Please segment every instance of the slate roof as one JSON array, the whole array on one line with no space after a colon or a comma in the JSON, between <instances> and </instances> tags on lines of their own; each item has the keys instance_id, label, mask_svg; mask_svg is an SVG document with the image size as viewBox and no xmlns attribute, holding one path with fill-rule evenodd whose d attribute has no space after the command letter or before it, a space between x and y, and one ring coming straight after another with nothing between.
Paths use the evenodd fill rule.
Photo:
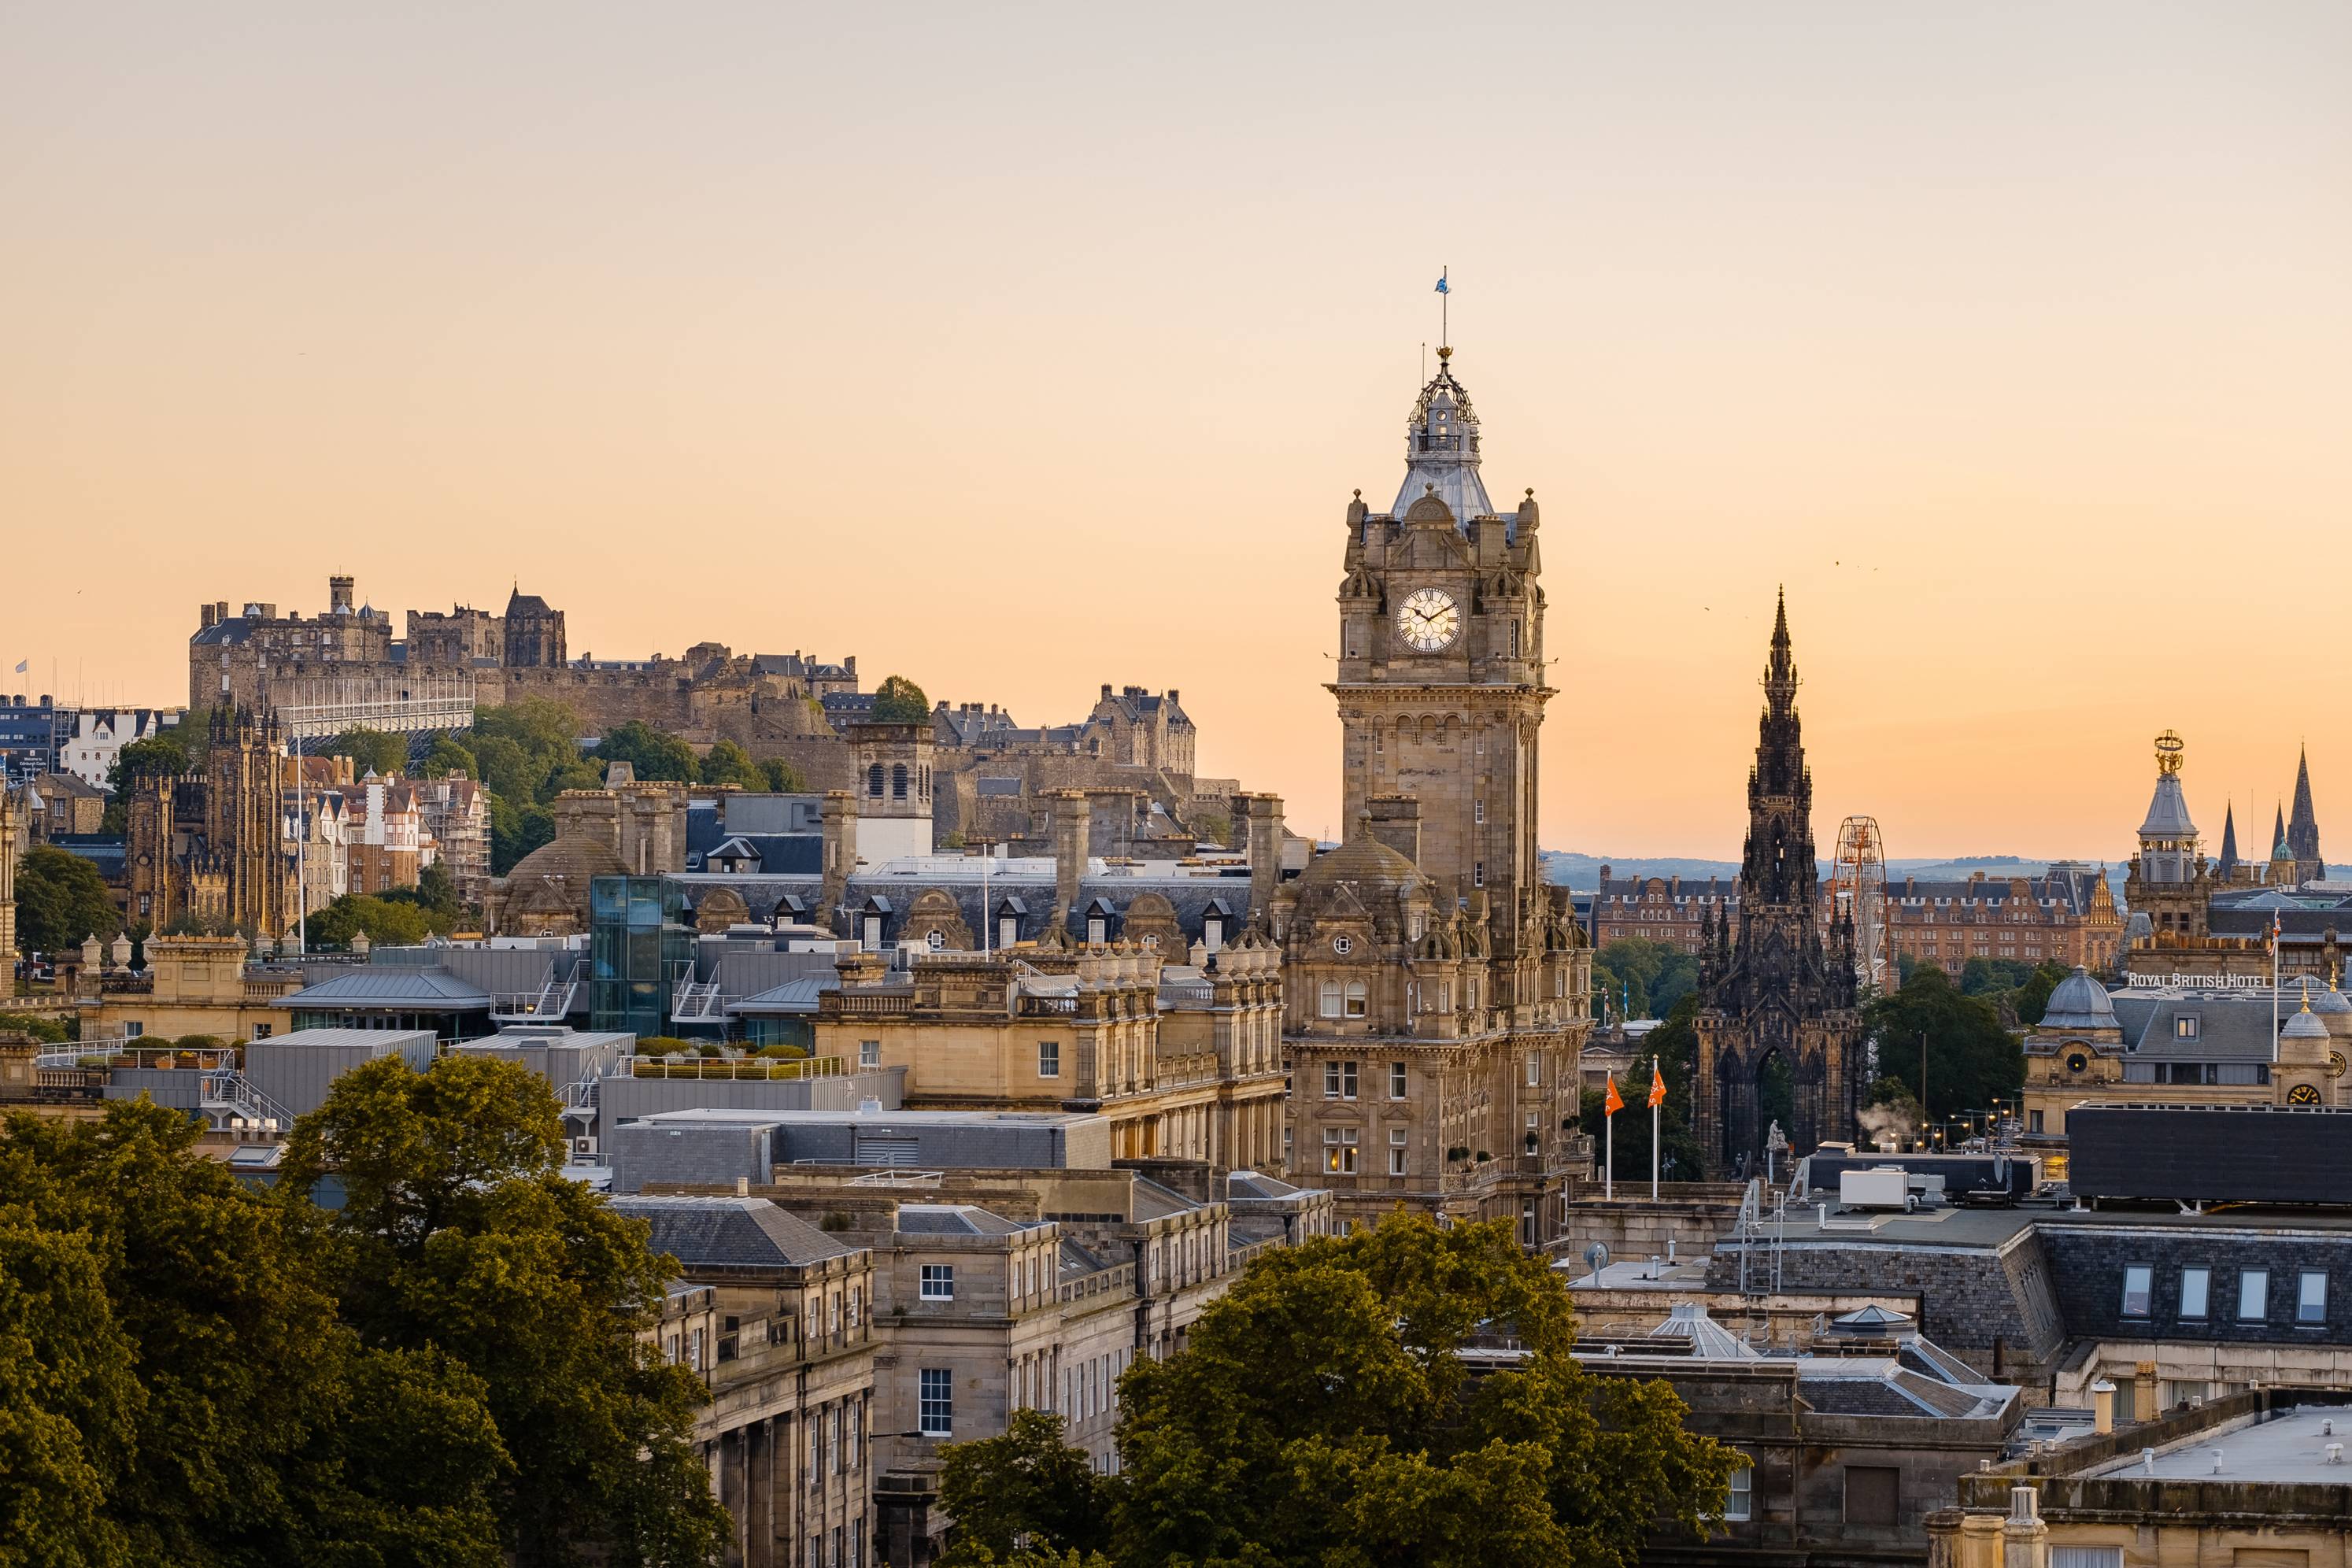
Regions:
<instances>
[{"instance_id":1,"label":"slate roof","mask_svg":"<svg viewBox=\"0 0 2352 1568\"><path fill-rule=\"evenodd\" d=\"M751 859L744 871L759 874L816 874L822 872L822 834L731 834L702 853L704 868L714 874L726 875L713 861Z\"/></svg>"},{"instance_id":2,"label":"slate roof","mask_svg":"<svg viewBox=\"0 0 2352 1568\"><path fill-rule=\"evenodd\" d=\"M2187 808L2184 795L2177 773L2165 773L2159 774L2147 816L2137 831L2144 836L2174 838L2194 838L2197 831Z\"/></svg>"},{"instance_id":3,"label":"slate roof","mask_svg":"<svg viewBox=\"0 0 2352 1568\"><path fill-rule=\"evenodd\" d=\"M896 1229L902 1234L1000 1236L1011 1234L1026 1227L975 1205L955 1205L903 1204L898 1207Z\"/></svg>"},{"instance_id":4,"label":"slate roof","mask_svg":"<svg viewBox=\"0 0 2352 1568\"><path fill-rule=\"evenodd\" d=\"M1097 1257L1076 1241L1065 1237L1060 1243L1057 1273L1060 1280L1066 1281L1099 1272L1113 1265Z\"/></svg>"},{"instance_id":5,"label":"slate roof","mask_svg":"<svg viewBox=\"0 0 2352 1568\"><path fill-rule=\"evenodd\" d=\"M651 1224L650 1250L673 1256L689 1273L697 1268L798 1267L847 1255L853 1250L812 1225L762 1199L728 1196L662 1196L631 1195L612 1198L614 1211Z\"/></svg>"},{"instance_id":6,"label":"slate roof","mask_svg":"<svg viewBox=\"0 0 2352 1568\"><path fill-rule=\"evenodd\" d=\"M1055 901L1055 887L1049 859L1010 867L1001 859L992 866L984 906L977 858L971 858L970 870L950 878L919 873L904 875L866 872L850 878L842 905L860 912L876 898L887 901L893 911L906 911L919 894L937 889L954 900L959 916L976 935L984 926L995 946L1002 915L1014 917L1016 941L1034 941L1045 933ZM1121 913L1141 894L1154 891L1168 900L1187 942L1201 939L1205 917L1213 910L1222 920L1224 939L1232 940L1246 926L1252 908L1248 876L1193 875L1190 869L1174 875L1087 875L1065 928L1075 937L1085 934L1084 909L1098 898ZM721 872L706 870L672 876L687 891L689 903L698 902L701 888L723 885L744 898L751 921L772 923L787 896L801 900L792 916L817 913L823 891L822 876L811 873ZM885 940L897 941L898 919L895 912L886 928Z\"/></svg>"},{"instance_id":7,"label":"slate roof","mask_svg":"<svg viewBox=\"0 0 2352 1568\"><path fill-rule=\"evenodd\" d=\"M730 1012L755 1014L805 1014L813 1016L818 1011L820 994L838 989L838 978L810 977L789 981L759 994L745 997L730 1005Z\"/></svg>"},{"instance_id":8,"label":"slate roof","mask_svg":"<svg viewBox=\"0 0 2352 1568\"><path fill-rule=\"evenodd\" d=\"M438 1011L488 1009L491 1000L488 994L441 970L401 964L371 964L295 992L278 1005L289 1008L329 1006L356 1007L415 1007Z\"/></svg>"},{"instance_id":9,"label":"slate roof","mask_svg":"<svg viewBox=\"0 0 2352 1568\"><path fill-rule=\"evenodd\" d=\"M2273 1003L2266 992L2260 996L2235 996L2221 992L2185 995L2126 991L2111 997L2128 1049L2135 1055L2154 1059L2267 1062L2273 1058ZM2176 1020L2185 1016L2197 1019L2195 1037L2179 1037Z\"/></svg>"},{"instance_id":10,"label":"slate roof","mask_svg":"<svg viewBox=\"0 0 2352 1568\"><path fill-rule=\"evenodd\" d=\"M1133 1221L1138 1222L1168 1217L1199 1211L1202 1206L1175 1191L1139 1176L1133 1184Z\"/></svg>"}]
</instances>

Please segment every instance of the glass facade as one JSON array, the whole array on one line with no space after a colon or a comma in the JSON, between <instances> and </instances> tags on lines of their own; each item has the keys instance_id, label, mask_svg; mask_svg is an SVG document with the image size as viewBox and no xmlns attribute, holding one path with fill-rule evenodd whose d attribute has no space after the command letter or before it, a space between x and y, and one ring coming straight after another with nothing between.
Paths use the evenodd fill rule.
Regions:
<instances>
[{"instance_id":1,"label":"glass facade","mask_svg":"<svg viewBox=\"0 0 2352 1568\"><path fill-rule=\"evenodd\" d=\"M686 922L683 889L664 878L598 877L591 882L592 1029L632 1032L642 1037L669 1035L669 1000L682 973L694 963L696 933Z\"/></svg>"}]
</instances>

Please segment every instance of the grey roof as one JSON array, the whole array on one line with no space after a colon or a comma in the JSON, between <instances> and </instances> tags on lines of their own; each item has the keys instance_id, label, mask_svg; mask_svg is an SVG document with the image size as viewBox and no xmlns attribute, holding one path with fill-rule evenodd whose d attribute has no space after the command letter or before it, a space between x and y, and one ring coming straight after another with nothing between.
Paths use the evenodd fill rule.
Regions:
<instances>
[{"instance_id":1,"label":"grey roof","mask_svg":"<svg viewBox=\"0 0 2352 1568\"><path fill-rule=\"evenodd\" d=\"M2138 830L2141 836L2169 838L2193 838L2198 831L2189 816L2178 773L2161 773L2158 778L2146 818Z\"/></svg>"},{"instance_id":2,"label":"grey roof","mask_svg":"<svg viewBox=\"0 0 2352 1568\"><path fill-rule=\"evenodd\" d=\"M1112 1265L1097 1257L1077 1242L1066 1236L1061 1239L1058 1258L1057 1275L1062 1281L1097 1273Z\"/></svg>"},{"instance_id":3,"label":"grey roof","mask_svg":"<svg viewBox=\"0 0 2352 1568\"><path fill-rule=\"evenodd\" d=\"M985 1209L967 1205L904 1204L898 1207L896 1229L902 1234L1000 1236L1014 1233L1025 1227Z\"/></svg>"},{"instance_id":4,"label":"grey roof","mask_svg":"<svg viewBox=\"0 0 2352 1568\"><path fill-rule=\"evenodd\" d=\"M1057 899L1049 860L1032 861L1036 869L1010 870L1001 859L992 865L984 903L979 861L975 856L959 876L859 874L848 879L841 908L858 912L877 900L892 911L885 940L896 941L898 917L923 893L938 889L954 900L959 917L976 936L984 927L993 946L1003 915L1016 919L1016 941L1034 941L1045 932ZM1187 942L1202 939L1204 920L1214 911L1228 940L1246 923L1252 910L1247 871L1236 866L1234 875L1202 875L1193 868L1156 872L1147 866L1143 874L1091 875L1082 879L1080 898L1070 910L1065 927L1072 936L1086 933L1084 910L1099 898L1121 915L1135 899L1149 891L1167 899ZM694 903L707 887L724 886L742 896L753 921L772 922L787 899L800 900L796 913L822 914L822 876L804 872L704 871L673 876Z\"/></svg>"},{"instance_id":5,"label":"grey roof","mask_svg":"<svg viewBox=\"0 0 2352 1568\"><path fill-rule=\"evenodd\" d=\"M837 977L809 977L786 982L769 990L741 999L730 1005L730 1012L758 1014L783 1013L814 1015L818 1009L821 994L839 989Z\"/></svg>"},{"instance_id":6,"label":"grey roof","mask_svg":"<svg viewBox=\"0 0 2352 1568\"><path fill-rule=\"evenodd\" d=\"M2105 987L2091 976L2085 967L2079 965L2052 991L2040 1027L2046 1029L2088 1029L2118 1027L2118 1022Z\"/></svg>"},{"instance_id":7,"label":"grey roof","mask_svg":"<svg viewBox=\"0 0 2352 1568\"><path fill-rule=\"evenodd\" d=\"M719 870L709 862L721 858L735 860L748 858L754 863L749 869L766 874L810 874L822 872L822 834L731 834L704 852L704 866L715 873Z\"/></svg>"},{"instance_id":8,"label":"grey roof","mask_svg":"<svg viewBox=\"0 0 2352 1568\"><path fill-rule=\"evenodd\" d=\"M2266 992L2259 997L2232 995L2221 992L2188 995L2123 991L2111 997L2127 1047L2137 1057L2181 1060L2269 1062L2273 1058L2273 1005ZM2179 1037L2177 1020L2186 1016L2197 1018L2197 1034L2192 1037Z\"/></svg>"},{"instance_id":9,"label":"grey roof","mask_svg":"<svg viewBox=\"0 0 2352 1568\"><path fill-rule=\"evenodd\" d=\"M1240 1198L1280 1199L1297 1195L1303 1190L1280 1179L1259 1172L1237 1170L1231 1172L1228 1180L1228 1188L1230 1195Z\"/></svg>"},{"instance_id":10,"label":"grey roof","mask_svg":"<svg viewBox=\"0 0 2352 1568\"><path fill-rule=\"evenodd\" d=\"M488 1008L489 994L441 970L398 964L372 964L294 992L278 1005L289 1008L323 1006L368 1007L415 1007L439 1011Z\"/></svg>"},{"instance_id":11,"label":"grey roof","mask_svg":"<svg viewBox=\"0 0 2352 1568\"><path fill-rule=\"evenodd\" d=\"M1167 1187L1139 1176L1134 1182L1133 1219L1138 1222L1197 1212L1204 1206Z\"/></svg>"},{"instance_id":12,"label":"grey roof","mask_svg":"<svg viewBox=\"0 0 2352 1568\"><path fill-rule=\"evenodd\" d=\"M702 1267L760 1267L801 1266L848 1255L853 1250L813 1226L764 1199L727 1196L631 1196L612 1198L614 1212L651 1224L650 1250L673 1256L688 1272Z\"/></svg>"}]
</instances>

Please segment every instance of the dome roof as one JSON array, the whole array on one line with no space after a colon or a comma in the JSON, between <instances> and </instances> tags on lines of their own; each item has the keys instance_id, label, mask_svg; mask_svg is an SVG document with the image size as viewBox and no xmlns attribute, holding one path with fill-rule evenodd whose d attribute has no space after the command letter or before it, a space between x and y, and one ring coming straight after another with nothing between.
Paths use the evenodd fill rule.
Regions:
<instances>
[{"instance_id":1,"label":"dome roof","mask_svg":"<svg viewBox=\"0 0 2352 1568\"><path fill-rule=\"evenodd\" d=\"M2045 1029L2080 1029L2120 1027L2106 989L2080 964L2051 992L2040 1026Z\"/></svg>"},{"instance_id":2,"label":"dome roof","mask_svg":"<svg viewBox=\"0 0 2352 1568\"><path fill-rule=\"evenodd\" d=\"M600 840L576 834L559 837L521 858L509 874L509 886L519 887L527 881L577 881L584 897L586 880L600 876L626 876L628 868L614 850Z\"/></svg>"},{"instance_id":3,"label":"dome roof","mask_svg":"<svg viewBox=\"0 0 2352 1568\"><path fill-rule=\"evenodd\" d=\"M2352 1014L2352 1000L2347 1000L2332 983L2326 991L2315 994L2310 1000L2311 1010L2315 1014L2327 1015Z\"/></svg>"},{"instance_id":4,"label":"dome roof","mask_svg":"<svg viewBox=\"0 0 2352 1568\"><path fill-rule=\"evenodd\" d=\"M1321 889L1343 883L1371 887L1389 892L1402 892L1419 886L1423 879L1414 863L1370 834L1366 824L1360 822L1358 832L1338 848L1314 857L1298 879L1302 889Z\"/></svg>"},{"instance_id":5,"label":"dome roof","mask_svg":"<svg viewBox=\"0 0 2352 1568\"><path fill-rule=\"evenodd\" d=\"M2306 1007L2287 1019L2280 1033L2280 1041L2311 1039L2325 1040L2327 1037L2326 1026L2317 1016Z\"/></svg>"}]
</instances>

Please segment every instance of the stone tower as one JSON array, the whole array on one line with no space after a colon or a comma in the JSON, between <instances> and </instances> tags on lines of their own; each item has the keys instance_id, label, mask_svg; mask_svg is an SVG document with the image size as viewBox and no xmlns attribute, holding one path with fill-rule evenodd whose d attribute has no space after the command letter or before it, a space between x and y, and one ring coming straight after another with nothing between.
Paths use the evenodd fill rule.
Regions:
<instances>
[{"instance_id":1,"label":"stone tower","mask_svg":"<svg viewBox=\"0 0 2352 1568\"><path fill-rule=\"evenodd\" d=\"M1481 479L1478 418L1442 348L1440 372L1423 389L1407 426L1407 479L1388 515L1371 515L1359 494L1348 510L1338 679L1330 685L1343 722L1343 820L1353 825L1383 795L1419 800L1417 868L1433 885L1465 899L1482 889L1511 952L1518 926L1535 918L1543 882L1537 853L1538 732L1546 701L1538 507L1531 490L1511 513L1495 511Z\"/></svg>"},{"instance_id":2,"label":"stone tower","mask_svg":"<svg viewBox=\"0 0 2352 1568\"><path fill-rule=\"evenodd\" d=\"M503 615L503 663L507 668L557 668L567 664L564 615L550 606L541 595L522 595L517 586Z\"/></svg>"},{"instance_id":3,"label":"stone tower","mask_svg":"<svg viewBox=\"0 0 2352 1568\"><path fill-rule=\"evenodd\" d=\"M0 784L0 963L13 964L16 945L16 909L15 881L25 834L21 798Z\"/></svg>"},{"instance_id":4,"label":"stone tower","mask_svg":"<svg viewBox=\"0 0 2352 1568\"><path fill-rule=\"evenodd\" d=\"M1695 1100L1701 1145L1710 1175L1727 1178L1759 1163L1775 1109L1767 1102L1766 1081L1776 1060L1788 1069L1791 1092L1784 1128L1794 1157L1826 1141L1850 1138L1861 1100L1863 1065L1850 915L1833 921L1825 940L1821 926L1817 861L1811 825L1811 788L1795 699L1799 682L1782 595L1763 679L1765 700L1748 791L1748 816L1736 917L1705 918Z\"/></svg>"},{"instance_id":5,"label":"stone tower","mask_svg":"<svg viewBox=\"0 0 2352 1568\"><path fill-rule=\"evenodd\" d=\"M280 809L280 783L285 746L275 714L260 717L241 708L233 714L215 710L205 767L203 839L212 865L226 879L224 920L234 927L274 937L291 928L295 918L294 866Z\"/></svg>"},{"instance_id":6,"label":"stone tower","mask_svg":"<svg viewBox=\"0 0 2352 1568\"><path fill-rule=\"evenodd\" d=\"M859 858L870 865L909 856L929 855L933 849L933 767L935 731L928 721L918 723L860 721L848 724L858 826Z\"/></svg>"},{"instance_id":7,"label":"stone tower","mask_svg":"<svg viewBox=\"0 0 2352 1568\"><path fill-rule=\"evenodd\" d=\"M2285 827L2285 839L2294 859L2296 883L2326 879L2326 869L2321 852L2309 778L2306 748L2299 756L2291 816Z\"/></svg>"},{"instance_id":8,"label":"stone tower","mask_svg":"<svg viewBox=\"0 0 2352 1568\"><path fill-rule=\"evenodd\" d=\"M2185 745L2178 735L2168 730L2154 742L2158 775L2147 816L2138 831L2139 852L2127 866L2126 903L2134 914L2147 913L2157 942L2202 939L2208 932L2207 909L2213 883L2213 869L2200 849L2199 833L2187 807L2179 774L2185 760Z\"/></svg>"}]
</instances>

